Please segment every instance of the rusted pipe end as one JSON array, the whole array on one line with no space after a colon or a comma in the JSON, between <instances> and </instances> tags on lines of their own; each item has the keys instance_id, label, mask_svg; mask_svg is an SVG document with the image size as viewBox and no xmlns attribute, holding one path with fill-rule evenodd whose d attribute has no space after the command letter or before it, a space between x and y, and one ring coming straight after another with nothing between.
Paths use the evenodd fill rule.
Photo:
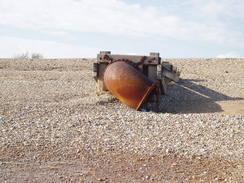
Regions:
<instances>
[{"instance_id":1,"label":"rusted pipe end","mask_svg":"<svg viewBox=\"0 0 244 183\"><path fill-rule=\"evenodd\" d=\"M107 88L113 95L119 99L128 106L137 110L139 110L141 106L142 105L149 99L156 90L157 86L157 83L152 82L149 78L144 75L134 67L127 62L125 61L118 61L112 63L108 65L104 72L104 82Z\"/></svg>"},{"instance_id":2,"label":"rusted pipe end","mask_svg":"<svg viewBox=\"0 0 244 183\"><path fill-rule=\"evenodd\" d=\"M143 97L141 101L136 109L137 110L139 110L142 105L147 103L152 97L156 92L157 86L158 88L158 83L156 82L152 84L152 85L148 90Z\"/></svg>"}]
</instances>

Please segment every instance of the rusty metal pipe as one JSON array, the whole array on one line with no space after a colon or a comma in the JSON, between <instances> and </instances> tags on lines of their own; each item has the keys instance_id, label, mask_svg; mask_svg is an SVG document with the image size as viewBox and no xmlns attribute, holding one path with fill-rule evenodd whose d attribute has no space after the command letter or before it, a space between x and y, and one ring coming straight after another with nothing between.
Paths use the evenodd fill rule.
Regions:
<instances>
[{"instance_id":1,"label":"rusty metal pipe","mask_svg":"<svg viewBox=\"0 0 244 183\"><path fill-rule=\"evenodd\" d=\"M157 86L156 84L127 62L123 61L118 61L111 64L105 69L104 74L104 82L108 90L116 97L128 106L137 110L151 97Z\"/></svg>"}]
</instances>

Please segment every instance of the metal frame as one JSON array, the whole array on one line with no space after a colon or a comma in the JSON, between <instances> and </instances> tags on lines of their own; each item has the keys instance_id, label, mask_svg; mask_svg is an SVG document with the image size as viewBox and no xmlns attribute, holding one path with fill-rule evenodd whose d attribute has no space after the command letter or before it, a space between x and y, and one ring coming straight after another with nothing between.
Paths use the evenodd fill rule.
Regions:
<instances>
[{"instance_id":1,"label":"metal frame","mask_svg":"<svg viewBox=\"0 0 244 183\"><path fill-rule=\"evenodd\" d=\"M138 66L138 67L140 71L154 82L159 81L160 85L161 94L166 94L167 90L167 83L174 82L178 82L180 73L177 70L177 68L173 67L173 65L168 62L162 61L161 60L158 53L151 52L146 58L143 63L139 65L138 63L141 59L141 58L146 56L136 55L121 55L113 54L112 55L110 51L101 51L97 56L97 61L93 66L93 76L96 81L98 84L98 94L100 94L107 90L103 80L103 74L105 69L109 63L109 62L105 57L105 55L107 55L113 60L123 59L127 59L140 66Z\"/></svg>"}]
</instances>

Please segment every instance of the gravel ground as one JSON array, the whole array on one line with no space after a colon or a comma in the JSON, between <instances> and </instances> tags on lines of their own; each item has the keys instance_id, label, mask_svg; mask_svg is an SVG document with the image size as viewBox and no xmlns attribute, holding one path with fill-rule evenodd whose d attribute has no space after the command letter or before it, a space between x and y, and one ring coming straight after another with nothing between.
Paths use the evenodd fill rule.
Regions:
<instances>
[{"instance_id":1,"label":"gravel ground","mask_svg":"<svg viewBox=\"0 0 244 183\"><path fill-rule=\"evenodd\" d=\"M244 182L244 68L244 59L199 59L162 59L170 62L181 70L181 79L179 84L168 84L168 94L160 97L160 113L154 112L155 104L150 102L147 106L148 112L135 111L125 105L108 93L96 95L97 86L92 77L92 65L95 59L44 59L38 60L0 59L0 135L1 139L0 150L0 182Z\"/></svg>"}]
</instances>

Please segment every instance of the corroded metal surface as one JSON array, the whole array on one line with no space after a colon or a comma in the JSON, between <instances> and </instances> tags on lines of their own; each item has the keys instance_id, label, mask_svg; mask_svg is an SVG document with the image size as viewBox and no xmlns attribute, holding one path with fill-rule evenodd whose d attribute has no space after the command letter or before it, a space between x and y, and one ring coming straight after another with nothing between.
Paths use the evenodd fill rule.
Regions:
<instances>
[{"instance_id":1,"label":"corroded metal surface","mask_svg":"<svg viewBox=\"0 0 244 183\"><path fill-rule=\"evenodd\" d=\"M157 83L154 82L144 75L129 63L124 61L117 61L108 65L104 72L104 82L108 90L115 96L120 100L130 107L139 110L140 106L148 100L152 95L155 91L157 87Z\"/></svg>"},{"instance_id":2,"label":"corroded metal surface","mask_svg":"<svg viewBox=\"0 0 244 183\"><path fill-rule=\"evenodd\" d=\"M158 112L159 100L159 94L165 95L167 91L167 84L173 82L178 82L180 73L172 64L166 61L162 61L158 53L150 52L149 56L137 55L123 55L113 54L109 51L101 51L97 56L97 63L93 63L93 76L97 83L98 88L97 93L99 95L109 90L113 95L129 106L135 109L139 110L142 104L146 104L153 94L156 94L157 110Z\"/></svg>"}]
</instances>

